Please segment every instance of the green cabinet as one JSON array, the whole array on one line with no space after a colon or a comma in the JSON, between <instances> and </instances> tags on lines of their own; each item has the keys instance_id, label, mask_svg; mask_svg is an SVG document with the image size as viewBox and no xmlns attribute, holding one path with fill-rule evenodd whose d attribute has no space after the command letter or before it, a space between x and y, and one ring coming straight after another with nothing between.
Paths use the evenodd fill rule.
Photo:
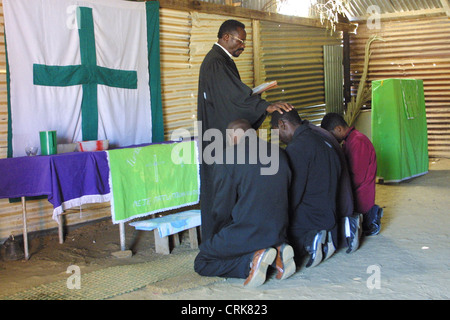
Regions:
<instances>
[{"instance_id":1,"label":"green cabinet","mask_svg":"<svg viewBox=\"0 0 450 320\"><path fill-rule=\"evenodd\" d=\"M372 81L372 112L371 116L372 140L377 156L377 176L381 178L386 182L397 182L427 173L429 164L427 128L423 81L414 79L385 79Z\"/></svg>"}]
</instances>

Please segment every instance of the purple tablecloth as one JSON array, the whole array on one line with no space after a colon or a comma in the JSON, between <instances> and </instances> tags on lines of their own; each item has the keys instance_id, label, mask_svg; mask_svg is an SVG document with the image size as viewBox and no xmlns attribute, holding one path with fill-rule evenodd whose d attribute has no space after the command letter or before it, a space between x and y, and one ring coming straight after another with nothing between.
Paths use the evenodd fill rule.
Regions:
<instances>
[{"instance_id":1,"label":"purple tablecloth","mask_svg":"<svg viewBox=\"0 0 450 320\"><path fill-rule=\"evenodd\" d=\"M105 150L95 152L78 152L44 156L23 157L0 159L0 198L15 198L25 196L33 196L48 195L48 201L54 206L53 216L54 220L64 210L87 203L105 202L110 200L109 167Z\"/></svg>"}]
</instances>

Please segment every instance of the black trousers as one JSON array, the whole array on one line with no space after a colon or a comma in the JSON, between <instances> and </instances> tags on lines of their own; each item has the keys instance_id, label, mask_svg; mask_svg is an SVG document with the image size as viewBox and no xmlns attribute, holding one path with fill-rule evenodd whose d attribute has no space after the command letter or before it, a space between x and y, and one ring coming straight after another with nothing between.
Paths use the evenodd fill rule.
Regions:
<instances>
[{"instance_id":1,"label":"black trousers","mask_svg":"<svg viewBox=\"0 0 450 320\"><path fill-rule=\"evenodd\" d=\"M244 279L248 277L250 270L250 264L254 253L251 253L236 257L232 258L223 258L216 256L209 255L201 251L196 258L194 262L194 269L199 275L206 276L217 276L221 277L242 278Z\"/></svg>"}]
</instances>

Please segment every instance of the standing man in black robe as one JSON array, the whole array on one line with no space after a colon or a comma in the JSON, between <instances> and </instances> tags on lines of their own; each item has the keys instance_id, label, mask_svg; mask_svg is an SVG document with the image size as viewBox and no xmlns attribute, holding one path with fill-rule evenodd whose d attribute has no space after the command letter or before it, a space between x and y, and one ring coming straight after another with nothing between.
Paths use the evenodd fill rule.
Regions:
<instances>
[{"instance_id":1,"label":"standing man in black robe","mask_svg":"<svg viewBox=\"0 0 450 320\"><path fill-rule=\"evenodd\" d=\"M203 141L207 130L212 129L218 129L222 134L222 146L225 147L225 132L228 124L237 119L247 119L254 129L258 129L263 122L268 113L288 111L293 108L290 104L281 102L271 103L262 99L260 95L252 93L252 89L241 81L239 73L233 59L239 57L245 48L246 34L245 25L235 20L227 20L221 26L218 32L218 40L205 57L200 69L198 91L198 111L199 130L202 135L201 148L203 158L205 149L211 141ZM215 217L211 213L211 203L213 195L212 172L213 164L201 161L201 188L200 198L202 221L202 239L208 239L213 235Z\"/></svg>"},{"instance_id":2,"label":"standing man in black robe","mask_svg":"<svg viewBox=\"0 0 450 320\"><path fill-rule=\"evenodd\" d=\"M286 150L292 172L292 182L290 190L290 223L288 232L289 242L293 246L296 258L307 254L311 255L305 267L313 267L318 265L324 257L328 257L330 253L322 251L328 235L332 238L334 243L337 243L337 193L341 170L341 166L339 157L333 146L322 137L311 129L308 124L303 124L301 119L296 110L292 110L281 115L277 113L272 114L271 124L273 129L279 129L280 140L287 144Z\"/></svg>"},{"instance_id":3,"label":"standing man in black robe","mask_svg":"<svg viewBox=\"0 0 450 320\"><path fill-rule=\"evenodd\" d=\"M197 273L204 276L215 276L239 278L245 278L244 287L257 287L265 282L268 265L272 265L277 270L276 279L285 279L295 272L294 252L292 247L287 244L288 210L288 196L291 174L286 153L278 147L258 138L247 120L240 119L230 123L229 140L232 145L227 148L223 154L223 161L214 166L214 183L217 187L214 198L212 209L217 227L212 237L202 241L200 245L200 252L195 259L194 268ZM268 169L267 157L277 162L277 168L270 174L261 174L262 170Z\"/></svg>"}]
</instances>

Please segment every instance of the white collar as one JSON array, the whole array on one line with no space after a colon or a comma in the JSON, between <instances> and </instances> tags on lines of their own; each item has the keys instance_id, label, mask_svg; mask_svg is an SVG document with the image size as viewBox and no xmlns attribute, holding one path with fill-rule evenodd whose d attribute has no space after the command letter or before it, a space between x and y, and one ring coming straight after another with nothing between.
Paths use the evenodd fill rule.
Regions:
<instances>
[{"instance_id":1,"label":"white collar","mask_svg":"<svg viewBox=\"0 0 450 320\"><path fill-rule=\"evenodd\" d=\"M224 50L227 55L232 59L233 59L233 56L222 46L221 46L218 42L214 43Z\"/></svg>"}]
</instances>

